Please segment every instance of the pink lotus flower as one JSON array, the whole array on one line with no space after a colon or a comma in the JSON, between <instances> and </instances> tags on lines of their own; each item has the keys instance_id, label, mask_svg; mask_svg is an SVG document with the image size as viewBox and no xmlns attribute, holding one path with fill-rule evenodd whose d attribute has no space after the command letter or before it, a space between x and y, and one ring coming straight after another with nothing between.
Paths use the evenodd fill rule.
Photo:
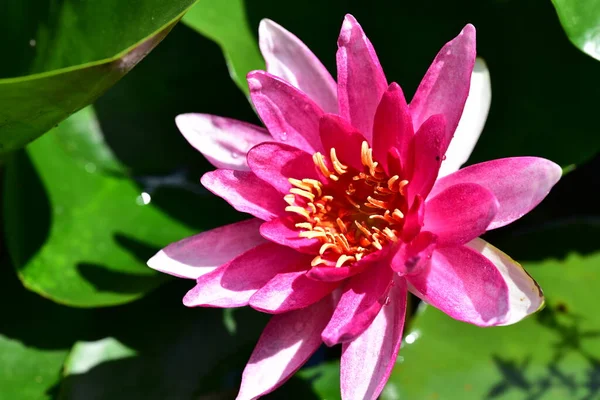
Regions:
<instances>
[{"instance_id":1,"label":"pink lotus flower","mask_svg":"<svg viewBox=\"0 0 600 400\"><path fill-rule=\"evenodd\" d=\"M505 158L458 169L466 161L483 127L489 104L489 81L472 74L475 61L475 28L468 24L457 37L441 49L408 105L399 84L388 84L373 47L354 18L347 15L338 40L337 84L319 61L299 39L271 21L265 20L260 25L260 45L269 72L255 71L248 74L251 99L267 130L234 120L206 115L191 114L178 116L177 124L187 139L219 169L205 174L200 182L240 211L256 218L214 229L169 245L147 263L152 268L197 282L183 299L185 306L226 307L248 306L274 315L267 325L245 369L238 399L254 399L275 389L299 369L323 342L329 346L342 343L341 388L343 399L376 399L385 385L400 349L408 290L454 318L480 326L511 325L542 307L543 295L536 283L517 263L478 237L486 231L507 225L535 207L559 179L562 169L548 160L532 157ZM471 81L479 84L469 92ZM449 145L454 135L457 146Z\"/></svg>"}]
</instances>

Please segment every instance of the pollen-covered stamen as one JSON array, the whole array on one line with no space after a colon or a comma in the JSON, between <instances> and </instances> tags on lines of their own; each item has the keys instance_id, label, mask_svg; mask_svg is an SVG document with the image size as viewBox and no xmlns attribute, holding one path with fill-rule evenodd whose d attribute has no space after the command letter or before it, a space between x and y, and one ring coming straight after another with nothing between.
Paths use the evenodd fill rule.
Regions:
<instances>
[{"instance_id":1,"label":"pollen-covered stamen","mask_svg":"<svg viewBox=\"0 0 600 400\"><path fill-rule=\"evenodd\" d=\"M315 200L315 196L313 193L297 188L292 188L291 190L290 188L290 193L298 195L303 197L307 199L312 202L313 201Z\"/></svg>"},{"instance_id":2,"label":"pollen-covered stamen","mask_svg":"<svg viewBox=\"0 0 600 400\"><path fill-rule=\"evenodd\" d=\"M409 183L398 175L387 176L383 168L373 158L373 152L366 141L360 146L362 170L357 170L340 160L335 149L331 147L328 158L320 153L314 153L313 160L317 169L324 176L323 182L315 179L288 179L293 187L284 199L289 205L286 209L300 219L294 226L300 230L299 236L303 238L316 239L321 242L318 254L311 263L313 267L321 265L336 267L353 264L372 252L383 249L384 245L397 241L404 223L404 215L407 209L404 188Z\"/></svg>"},{"instance_id":3,"label":"pollen-covered stamen","mask_svg":"<svg viewBox=\"0 0 600 400\"><path fill-rule=\"evenodd\" d=\"M316 165L320 170L323 175L330 178L333 174L332 173L328 168L325 163L324 156L320 153L318 152L313 155L313 160Z\"/></svg>"},{"instance_id":4,"label":"pollen-covered stamen","mask_svg":"<svg viewBox=\"0 0 600 400\"><path fill-rule=\"evenodd\" d=\"M331 243L325 243L320 247L319 254L322 255L328 250L332 250L336 253L340 254L344 251L338 245Z\"/></svg>"},{"instance_id":5,"label":"pollen-covered stamen","mask_svg":"<svg viewBox=\"0 0 600 400\"><path fill-rule=\"evenodd\" d=\"M297 223L296 222L295 227L303 229L312 231L313 230L313 226L311 223L307 222L303 222L301 223Z\"/></svg>"},{"instance_id":6,"label":"pollen-covered stamen","mask_svg":"<svg viewBox=\"0 0 600 400\"><path fill-rule=\"evenodd\" d=\"M307 220L310 219L310 215L308 211L305 209L301 207L297 206L287 206L285 209L285 211L292 212L300 215L306 218Z\"/></svg>"},{"instance_id":7,"label":"pollen-covered stamen","mask_svg":"<svg viewBox=\"0 0 600 400\"><path fill-rule=\"evenodd\" d=\"M348 168L347 166L341 163L337 157L336 153L335 148L331 148L330 153L330 157L334 170L340 175L344 174Z\"/></svg>"},{"instance_id":8,"label":"pollen-covered stamen","mask_svg":"<svg viewBox=\"0 0 600 400\"><path fill-rule=\"evenodd\" d=\"M404 219L404 215L400 210L396 209L392 212L392 216L396 221L400 221Z\"/></svg>"}]
</instances>

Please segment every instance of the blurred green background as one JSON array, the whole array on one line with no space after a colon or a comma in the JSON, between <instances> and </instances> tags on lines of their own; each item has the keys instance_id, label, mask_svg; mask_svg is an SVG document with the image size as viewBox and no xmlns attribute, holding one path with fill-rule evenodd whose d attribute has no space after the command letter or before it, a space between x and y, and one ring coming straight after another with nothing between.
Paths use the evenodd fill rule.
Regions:
<instances>
[{"instance_id":1,"label":"blurred green background","mask_svg":"<svg viewBox=\"0 0 600 400\"><path fill-rule=\"evenodd\" d=\"M260 19L271 18L301 38L335 75L336 39L345 13L351 13L359 20L376 49L389 81L398 81L409 98L440 47L470 22L477 27L478 55L485 59L492 78L492 106L486 126L469 163L520 155L543 156L569 169L542 206L515 224L486 234L485 238L523 264L540 283L547 297L547 308L515 326L483 329L455 321L435 310L415 304L398 362L381 399L447 399L600 400L600 317L596 295L600 288L599 132L600 66L600 4L592 0L554 0L405 1L145 0L7 0L0 4L0 51L0 155L3 230L0 273L0 399L121 400L222 400L235 398L243 368L268 317L252 310L185 309L180 300L194 282L168 278L145 267L146 260L166 244L204 230L245 218L201 187L198 177L212 168L178 133L173 117L186 112L212 113L260 124L246 98L245 74L250 70L265 68L255 41ZM287 383L266 399L339 399L339 348L323 348Z\"/></svg>"}]
</instances>

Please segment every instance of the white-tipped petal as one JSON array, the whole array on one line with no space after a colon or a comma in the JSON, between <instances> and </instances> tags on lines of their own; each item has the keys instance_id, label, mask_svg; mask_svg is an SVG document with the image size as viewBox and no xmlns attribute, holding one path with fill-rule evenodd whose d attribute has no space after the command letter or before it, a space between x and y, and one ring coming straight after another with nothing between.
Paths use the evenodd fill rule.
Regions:
<instances>
[{"instance_id":1,"label":"white-tipped petal","mask_svg":"<svg viewBox=\"0 0 600 400\"><path fill-rule=\"evenodd\" d=\"M491 102L491 84L489 71L484 60L477 57L471 78L470 89L463 112L453 138L447 151L445 160L442 162L438 177L443 177L458 170L468 159L473 150L484 127L488 114Z\"/></svg>"}]
</instances>

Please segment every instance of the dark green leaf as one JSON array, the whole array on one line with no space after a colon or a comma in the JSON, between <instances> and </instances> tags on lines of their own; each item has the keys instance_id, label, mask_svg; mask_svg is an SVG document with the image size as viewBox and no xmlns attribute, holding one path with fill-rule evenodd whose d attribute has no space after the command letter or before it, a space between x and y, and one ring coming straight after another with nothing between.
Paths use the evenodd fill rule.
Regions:
<instances>
[{"instance_id":1,"label":"dark green leaf","mask_svg":"<svg viewBox=\"0 0 600 400\"><path fill-rule=\"evenodd\" d=\"M246 16L244 5L244 0L203 0L190 10L183 19L183 22L219 44L223 51L232 78L244 93L249 94L245 76L250 70L265 69L264 62L257 47L256 35L249 26Z\"/></svg>"},{"instance_id":2,"label":"dark green leaf","mask_svg":"<svg viewBox=\"0 0 600 400\"><path fill-rule=\"evenodd\" d=\"M71 117L71 121L30 145L25 152L15 157L7 164L4 201L6 241L10 254L24 284L29 288L60 303L86 307L119 304L139 297L164 281L165 275L153 273L144 263L153 253L166 244L190 235L195 232L156 207L149 194L128 179L98 173L97 165L90 162L83 165L64 151L57 139L57 133L66 130L75 130L75 134L86 135L88 128L94 126L94 114L91 108Z\"/></svg>"},{"instance_id":3,"label":"dark green leaf","mask_svg":"<svg viewBox=\"0 0 600 400\"><path fill-rule=\"evenodd\" d=\"M0 7L0 14L6 23L0 24L0 36L12 39L3 41L2 54L14 54L10 62L3 62L0 70L0 101L0 154L16 150L45 132L73 113L92 102L132 68L163 39L195 0L180 0L165 2L157 0L137 0L124 2L113 0L86 2L72 0L52 1L48 0L40 2L29 0L21 2L4 2Z\"/></svg>"}]
</instances>

